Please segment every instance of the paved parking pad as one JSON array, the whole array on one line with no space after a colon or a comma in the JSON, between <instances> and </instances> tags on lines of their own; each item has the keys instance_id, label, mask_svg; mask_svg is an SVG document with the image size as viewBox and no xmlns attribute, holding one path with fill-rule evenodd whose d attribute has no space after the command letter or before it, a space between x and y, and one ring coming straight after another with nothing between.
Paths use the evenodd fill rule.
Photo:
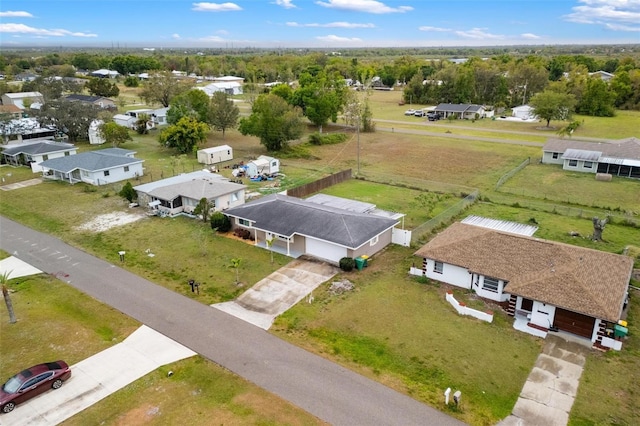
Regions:
<instances>
[{"instance_id":1,"label":"paved parking pad","mask_svg":"<svg viewBox=\"0 0 640 426\"><path fill-rule=\"evenodd\" d=\"M330 279L338 273L338 269L326 263L302 259L296 259L268 276L257 283L233 301L212 305L213 307L266 330L270 328L275 318L285 312L304 298L310 296L315 288Z\"/></svg>"},{"instance_id":2,"label":"paved parking pad","mask_svg":"<svg viewBox=\"0 0 640 426\"><path fill-rule=\"evenodd\" d=\"M142 326L121 343L114 346L71 366L73 376L59 389L50 391L16 407L13 412L0 416L0 425L27 425L46 426L58 424L163 365L193 356L194 352L148 327Z\"/></svg>"}]
</instances>

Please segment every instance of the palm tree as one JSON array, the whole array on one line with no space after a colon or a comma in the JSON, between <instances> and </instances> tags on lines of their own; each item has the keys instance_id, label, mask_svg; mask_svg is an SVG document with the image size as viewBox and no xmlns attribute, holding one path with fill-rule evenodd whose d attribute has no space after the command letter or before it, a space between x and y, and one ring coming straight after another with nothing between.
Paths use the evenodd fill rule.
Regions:
<instances>
[{"instance_id":1,"label":"palm tree","mask_svg":"<svg viewBox=\"0 0 640 426\"><path fill-rule=\"evenodd\" d=\"M239 282L239 268L241 264L242 259L240 258L233 258L230 260L231 264L230 267L234 268L236 271L236 279L235 283L238 284Z\"/></svg>"},{"instance_id":2,"label":"palm tree","mask_svg":"<svg viewBox=\"0 0 640 426\"><path fill-rule=\"evenodd\" d=\"M0 275L0 284L2 288L2 292L9 315L9 323L12 324L16 323L17 321L14 311L12 301L11 301L8 289L6 285L9 280L9 277L12 271L6 271Z\"/></svg>"},{"instance_id":3,"label":"palm tree","mask_svg":"<svg viewBox=\"0 0 640 426\"><path fill-rule=\"evenodd\" d=\"M274 262L273 252L272 247L275 240L274 236L270 238L265 240L266 244L270 251L271 255L271 264L275 263Z\"/></svg>"}]
</instances>

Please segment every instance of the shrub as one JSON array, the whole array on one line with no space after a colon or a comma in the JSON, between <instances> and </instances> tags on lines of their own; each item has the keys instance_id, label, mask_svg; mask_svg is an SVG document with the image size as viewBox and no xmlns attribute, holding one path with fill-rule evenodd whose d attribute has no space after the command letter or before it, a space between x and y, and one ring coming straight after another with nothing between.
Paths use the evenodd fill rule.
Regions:
<instances>
[{"instance_id":1,"label":"shrub","mask_svg":"<svg viewBox=\"0 0 640 426\"><path fill-rule=\"evenodd\" d=\"M355 261L353 258L349 257L344 257L340 259L339 264L340 269L346 272L349 272L353 270L355 266Z\"/></svg>"},{"instance_id":2,"label":"shrub","mask_svg":"<svg viewBox=\"0 0 640 426\"><path fill-rule=\"evenodd\" d=\"M131 203L136 199L137 199L137 193L133 188L130 182L126 182L118 194L120 196L124 198Z\"/></svg>"},{"instance_id":3,"label":"shrub","mask_svg":"<svg viewBox=\"0 0 640 426\"><path fill-rule=\"evenodd\" d=\"M221 212L214 212L211 216L210 223L212 229L217 230L217 232L224 233L228 232L231 228L231 223L228 217Z\"/></svg>"},{"instance_id":4,"label":"shrub","mask_svg":"<svg viewBox=\"0 0 640 426\"><path fill-rule=\"evenodd\" d=\"M327 145L341 143L347 140L348 138L347 134L342 133L322 134L318 133L314 133L309 136L309 142L314 145Z\"/></svg>"},{"instance_id":5,"label":"shrub","mask_svg":"<svg viewBox=\"0 0 640 426\"><path fill-rule=\"evenodd\" d=\"M251 238L251 233L249 230L241 228L237 228L234 232L234 235L238 237L246 240Z\"/></svg>"}]
</instances>

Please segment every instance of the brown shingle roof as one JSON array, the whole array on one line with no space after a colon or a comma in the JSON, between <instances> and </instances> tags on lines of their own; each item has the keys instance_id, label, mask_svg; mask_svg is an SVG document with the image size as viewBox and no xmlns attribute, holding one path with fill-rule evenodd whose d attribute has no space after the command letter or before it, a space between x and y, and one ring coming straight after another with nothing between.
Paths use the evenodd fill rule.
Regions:
<instances>
[{"instance_id":1,"label":"brown shingle roof","mask_svg":"<svg viewBox=\"0 0 640 426\"><path fill-rule=\"evenodd\" d=\"M505 292L550 304L576 312L613 322L619 320L633 266L633 260L629 257L535 238L515 235L456 222L416 252L417 256L463 267L472 272L508 281Z\"/></svg>"}]
</instances>

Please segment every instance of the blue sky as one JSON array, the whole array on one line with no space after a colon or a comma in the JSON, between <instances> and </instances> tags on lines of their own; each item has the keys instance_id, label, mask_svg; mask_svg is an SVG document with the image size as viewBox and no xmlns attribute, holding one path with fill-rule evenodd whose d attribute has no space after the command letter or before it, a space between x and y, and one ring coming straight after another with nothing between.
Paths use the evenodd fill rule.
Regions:
<instances>
[{"instance_id":1,"label":"blue sky","mask_svg":"<svg viewBox=\"0 0 640 426\"><path fill-rule=\"evenodd\" d=\"M352 47L410 47L534 45L640 43L640 0L237 0L214 2L199 2L176 0L3 0L0 4L0 46L117 46L158 48L167 47L302 47L329 48Z\"/></svg>"}]
</instances>

